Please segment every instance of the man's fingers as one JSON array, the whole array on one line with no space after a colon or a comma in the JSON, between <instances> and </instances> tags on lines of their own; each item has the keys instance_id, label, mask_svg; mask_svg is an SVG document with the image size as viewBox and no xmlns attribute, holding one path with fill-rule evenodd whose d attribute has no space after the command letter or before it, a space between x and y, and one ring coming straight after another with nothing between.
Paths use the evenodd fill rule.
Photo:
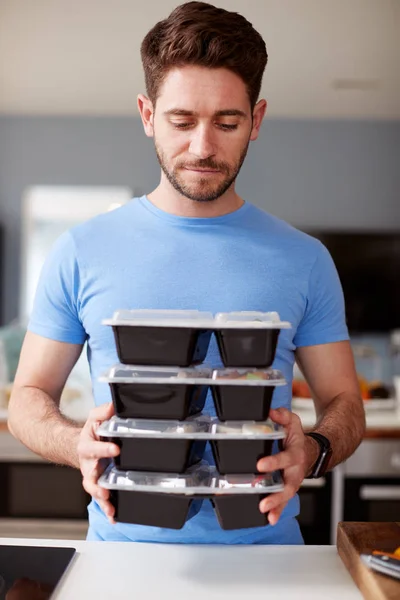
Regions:
<instances>
[{"instance_id":1,"label":"man's fingers","mask_svg":"<svg viewBox=\"0 0 400 600\"><path fill-rule=\"evenodd\" d=\"M97 484L97 477L95 478L84 477L82 483L84 488L87 493L97 500L104 500L108 499L109 495L109 490L103 488Z\"/></svg>"},{"instance_id":2,"label":"man's fingers","mask_svg":"<svg viewBox=\"0 0 400 600\"><path fill-rule=\"evenodd\" d=\"M285 505L289 499L293 497L297 491L293 485L287 484L282 492L276 493L271 494L261 501L259 505L259 508L262 513L265 513L277 508L282 504Z\"/></svg>"},{"instance_id":3,"label":"man's fingers","mask_svg":"<svg viewBox=\"0 0 400 600\"><path fill-rule=\"evenodd\" d=\"M113 505L107 500L101 499L96 498L96 501L100 507L103 512L106 516L110 522L110 523L115 524L116 522L114 518L115 514L115 509Z\"/></svg>"},{"instance_id":4,"label":"man's fingers","mask_svg":"<svg viewBox=\"0 0 400 600\"><path fill-rule=\"evenodd\" d=\"M101 421L106 420L110 418L114 415L114 408L112 403L106 403L101 405L90 410L88 418L88 422Z\"/></svg>"},{"instance_id":5,"label":"man's fingers","mask_svg":"<svg viewBox=\"0 0 400 600\"><path fill-rule=\"evenodd\" d=\"M271 409L269 415L270 416L271 420L278 424L285 426L289 425L290 422L293 414L288 409L282 408L278 408L280 409Z\"/></svg>"},{"instance_id":6,"label":"man's fingers","mask_svg":"<svg viewBox=\"0 0 400 600\"><path fill-rule=\"evenodd\" d=\"M87 440L82 437L78 444L78 453L80 460L97 460L103 458L114 457L120 454L120 448L115 444L106 442L94 441L90 439Z\"/></svg>"},{"instance_id":7,"label":"man's fingers","mask_svg":"<svg viewBox=\"0 0 400 600\"><path fill-rule=\"evenodd\" d=\"M83 479L83 486L87 493L95 499L104 513L109 519L111 523L115 523L114 517L115 513L115 509L113 505L109 502L109 497L110 495L109 490L103 488L95 484L92 480L88 479Z\"/></svg>"},{"instance_id":8,"label":"man's fingers","mask_svg":"<svg viewBox=\"0 0 400 600\"><path fill-rule=\"evenodd\" d=\"M270 472L278 470L287 468L293 466L296 461L296 457L293 452L283 451L276 454L260 459L257 464L257 469L261 472Z\"/></svg>"},{"instance_id":9,"label":"man's fingers","mask_svg":"<svg viewBox=\"0 0 400 600\"><path fill-rule=\"evenodd\" d=\"M277 523L280 517L285 506L285 504L283 504L277 508L269 512L268 517L269 524L273 526Z\"/></svg>"},{"instance_id":10,"label":"man's fingers","mask_svg":"<svg viewBox=\"0 0 400 600\"><path fill-rule=\"evenodd\" d=\"M113 505L109 502L108 501L100 500L101 501L97 501L100 507L110 522L110 523L115 524L116 522L114 518L115 513L115 509Z\"/></svg>"}]
</instances>

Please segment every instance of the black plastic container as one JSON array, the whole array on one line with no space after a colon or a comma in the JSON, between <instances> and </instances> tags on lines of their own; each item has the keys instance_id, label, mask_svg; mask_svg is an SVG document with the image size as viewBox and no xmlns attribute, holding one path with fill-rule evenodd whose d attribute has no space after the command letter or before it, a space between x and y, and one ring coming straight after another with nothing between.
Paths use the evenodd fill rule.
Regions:
<instances>
[{"instance_id":1,"label":"black plastic container","mask_svg":"<svg viewBox=\"0 0 400 600\"><path fill-rule=\"evenodd\" d=\"M275 388L286 384L285 379L280 371L271 369L261 371L253 369L235 369L220 369L214 371L211 386L212 393L218 417L221 421L264 421L268 419L272 399Z\"/></svg>"},{"instance_id":2,"label":"black plastic container","mask_svg":"<svg viewBox=\"0 0 400 600\"><path fill-rule=\"evenodd\" d=\"M245 419L257 421L263 421L268 418L275 387L254 387L250 388L245 386L230 387L218 386L212 386L211 389L218 418L222 421L233 420L243 420Z\"/></svg>"},{"instance_id":3,"label":"black plastic container","mask_svg":"<svg viewBox=\"0 0 400 600\"><path fill-rule=\"evenodd\" d=\"M245 439L241 440L233 439L228 439L224 440L219 439L210 441L217 469L222 474L257 474L258 472L256 465L259 459L271 455L273 446L273 440L257 439Z\"/></svg>"},{"instance_id":4,"label":"black plastic container","mask_svg":"<svg viewBox=\"0 0 400 600\"><path fill-rule=\"evenodd\" d=\"M115 520L119 522L173 529L181 529L184 525L186 521L190 519L198 513L202 505L203 499L185 495L144 492L139 492L119 490L110 490L110 502L115 508Z\"/></svg>"},{"instance_id":5,"label":"black plastic container","mask_svg":"<svg viewBox=\"0 0 400 600\"><path fill-rule=\"evenodd\" d=\"M109 383L116 415L122 418L155 419L169 419L182 421L202 411L210 384L218 418L222 421L265 421L268 417L273 394L275 387L285 385L285 379L280 371L272 369L265 370L247 369L219 369L213 371L205 366L185 368L129 366L120 364L112 367L100 377L99 381Z\"/></svg>"},{"instance_id":6,"label":"black plastic container","mask_svg":"<svg viewBox=\"0 0 400 600\"><path fill-rule=\"evenodd\" d=\"M123 365L115 365L100 380L109 384L116 415L122 418L163 419L184 420L191 416L199 413L203 410L211 378L211 369L190 368L186 369L131 367Z\"/></svg>"},{"instance_id":7,"label":"black plastic container","mask_svg":"<svg viewBox=\"0 0 400 600\"><path fill-rule=\"evenodd\" d=\"M206 357L212 332L198 329L181 329L165 327L160 328L140 327L135 328L123 326L114 326L113 329L117 352L120 361L125 364L178 366L185 367L203 362Z\"/></svg>"},{"instance_id":8,"label":"black plastic container","mask_svg":"<svg viewBox=\"0 0 400 600\"><path fill-rule=\"evenodd\" d=\"M97 431L101 441L111 442L119 446L120 454L113 459L117 469L127 471L170 472L178 474L182 473L202 459L204 454L207 439L201 437L197 439L195 434L205 433L209 430L210 422L208 418L196 417L183 422L175 421L159 420L123 419L114 417L108 421L102 423Z\"/></svg>"},{"instance_id":9,"label":"black plastic container","mask_svg":"<svg viewBox=\"0 0 400 600\"><path fill-rule=\"evenodd\" d=\"M221 529L228 530L257 527L262 527L268 525L268 513L261 513L259 507L259 502L271 494L237 495L229 495L216 494L210 497L210 499L216 513Z\"/></svg>"},{"instance_id":10,"label":"black plastic container","mask_svg":"<svg viewBox=\"0 0 400 600\"><path fill-rule=\"evenodd\" d=\"M268 513L261 513L259 507L260 501L270 494L240 495L216 495L200 497L181 494L167 494L160 492L138 492L118 490L110 490L110 502L115 508L115 520L119 522L173 529L181 529L187 521L194 517L200 511L203 501L209 498L214 508L219 523L222 529L229 530L267 526L268 522Z\"/></svg>"},{"instance_id":11,"label":"black plastic container","mask_svg":"<svg viewBox=\"0 0 400 600\"><path fill-rule=\"evenodd\" d=\"M269 495L283 490L283 480L278 472L255 476L249 475L222 476L213 468L204 462L180 475L175 474L124 472L111 468L100 477L99 485L110 490L110 501L116 509L115 516L116 521L176 529L182 528L186 521L198 513L204 500L209 499L214 507L219 523L224 530L265 526L268 522L267 515L260 512L259 507L260 501Z\"/></svg>"},{"instance_id":12,"label":"black plastic container","mask_svg":"<svg viewBox=\"0 0 400 600\"><path fill-rule=\"evenodd\" d=\"M203 410L209 386L187 385L187 386L168 384L163 385L157 384L152 385L140 384L110 384L115 413L121 417L171 419L183 420Z\"/></svg>"},{"instance_id":13,"label":"black plastic container","mask_svg":"<svg viewBox=\"0 0 400 600\"><path fill-rule=\"evenodd\" d=\"M276 329L253 330L237 329L222 329L216 331L216 337L222 361L226 367L246 367L267 368L271 366L274 360L280 331Z\"/></svg>"},{"instance_id":14,"label":"black plastic container","mask_svg":"<svg viewBox=\"0 0 400 600\"><path fill-rule=\"evenodd\" d=\"M266 313L258 312L233 312L231 313L219 313L215 318L214 328L219 349L223 363L227 367L242 367L267 368L272 365L275 356L280 330L291 328L290 323L280 321L279 313L271 312Z\"/></svg>"},{"instance_id":15,"label":"black plastic container","mask_svg":"<svg viewBox=\"0 0 400 600\"><path fill-rule=\"evenodd\" d=\"M229 422L221 423L216 419L211 419L206 416L197 416L182 422L177 421L157 420L123 419L116 417L102 423L97 430L100 440L114 443L120 447L120 454L113 459L117 468L125 471L171 472L179 474L200 461L203 457L207 441L210 441L219 473L227 474L240 474L257 473L256 464L259 458L270 455L274 440L278 441L286 437L283 429L271 423L239 422Z\"/></svg>"},{"instance_id":16,"label":"black plastic container","mask_svg":"<svg viewBox=\"0 0 400 600\"><path fill-rule=\"evenodd\" d=\"M123 470L145 471L154 472L167 472L182 473L195 464L202 460L204 453L206 444L206 440L178 439L137 438L122 437L111 440L120 447L120 455L115 457L114 460L116 467Z\"/></svg>"},{"instance_id":17,"label":"black plastic container","mask_svg":"<svg viewBox=\"0 0 400 600\"><path fill-rule=\"evenodd\" d=\"M177 366L184 367L202 363L206 357L212 333L212 314L198 311L122 310L115 313L112 319L103 321L103 324L112 326L118 356L121 363L125 364L163 366Z\"/></svg>"}]
</instances>

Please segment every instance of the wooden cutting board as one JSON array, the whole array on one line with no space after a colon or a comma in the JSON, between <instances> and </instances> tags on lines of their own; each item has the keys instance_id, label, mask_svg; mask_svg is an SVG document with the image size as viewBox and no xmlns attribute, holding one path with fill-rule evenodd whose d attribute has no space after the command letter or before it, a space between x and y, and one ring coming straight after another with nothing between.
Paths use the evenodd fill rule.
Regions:
<instances>
[{"instance_id":1,"label":"wooden cutting board","mask_svg":"<svg viewBox=\"0 0 400 600\"><path fill-rule=\"evenodd\" d=\"M366 600L400 600L400 581L373 571L363 564L360 558L360 553L368 553L374 550L393 552L400 544L400 523L375 523L353 522L343 522L338 524L337 539L337 547L339 555L350 573L354 581Z\"/></svg>"}]
</instances>

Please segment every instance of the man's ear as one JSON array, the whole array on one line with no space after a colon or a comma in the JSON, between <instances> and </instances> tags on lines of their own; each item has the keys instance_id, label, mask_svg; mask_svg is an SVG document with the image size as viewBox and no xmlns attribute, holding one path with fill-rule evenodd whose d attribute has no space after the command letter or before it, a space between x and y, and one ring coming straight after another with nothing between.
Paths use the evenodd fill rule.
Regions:
<instances>
[{"instance_id":1,"label":"man's ear","mask_svg":"<svg viewBox=\"0 0 400 600\"><path fill-rule=\"evenodd\" d=\"M138 107L142 121L145 133L149 137L154 137L154 110L153 103L147 97L142 94L139 94L137 100Z\"/></svg>"},{"instance_id":2,"label":"man's ear","mask_svg":"<svg viewBox=\"0 0 400 600\"><path fill-rule=\"evenodd\" d=\"M266 100L262 99L255 106L253 112L253 125L250 137L250 141L255 141L258 137L262 122L267 108L267 104Z\"/></svg>"}]
</instances>

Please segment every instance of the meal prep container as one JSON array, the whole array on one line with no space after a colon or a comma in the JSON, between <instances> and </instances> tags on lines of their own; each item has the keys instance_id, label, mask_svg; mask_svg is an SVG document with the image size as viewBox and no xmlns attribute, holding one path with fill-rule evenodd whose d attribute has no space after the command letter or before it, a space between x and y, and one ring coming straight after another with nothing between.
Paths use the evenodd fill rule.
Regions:
<instances>
[{"instance_id":1,"label":"meal prep container","mask_svg":"<svg viewBox=\"0 0 400 600\"><path fill-rule=\"evenodd\" d=\"M184 422L176 421L123 419L116 417L102 423L96 432L101 440L116 443L120 448L120 455L113 459L117 468L124 470L182 473L203 458L206 442L210 441L217 468L220 473L232 473L239 474L257 473L256 465L259 459L272 453L272 447L275 440L282 440L286 435L281 427L271 422L223 422L204 416L190 418Z\"/></svg>"},{"instance_id":2,"label":"meal prep container","mask_svg":"<svg viewBox=\"0 0 400 600\"><path fill-rule=\"evenodd\" d=\"M116 415L125 418L164 419L184 420L193 415L199 413L203 410L212 375L212 370L207 368L132 367L124 365L116 365L98 380L109 383Z\"/></svg>"},{"instance_id":3,"label":"meal prep container","mask_svg":"<svg viewBox=\"0 0 400 600\"><path fill-rule=\"evenodd\" d=\"M285 380L281 372L276 370L234 369L221 369L213 371L206 367L179 368L115 365L99 378L99 381L107 382L110 387L116 415L123 418L165 419L184 420L202 411L210 385L218 417L221 421L238 420L265 421L268 417L275 386L285 385Z\"/></svg>"},{"instance_id":4,"label":"meal prep container","mask_svg":"<svg viewBox=\"0 0 400 600\"><path fill-rule=\"evenodd\" d=\"M139 310L117 310L111 319L106 319L102 323L112 327L120 363L134 365L169 366L186 367L203 362L206 357L212 333L215 333L222 360L225 367L241 367L268 368L274 360L280 330L291 328L290 323L281 321L278 312L241 312L219 313L214 317L212 313L193 310L160 310L143 309Z\"/></svg>"},{"instance_id":5,"label":"meal prep container","mask_svg":"<svg viewBox=\"0 0 400 600\"><path fill-rule=\"evenodd\" d=\"M187 521L198 513L204 500L210 499L214 507L219 523L223 529L236 529L261 526L268 524L267 515L259 512L259 502L268 495L283 490L282 478L278 472L259 475L238 475L226 477L219 475L215 469L203 463L181 475L171 474L143 473L120 471L114 468L109 469L99 478L99 486L110 490L110 501L115 506L115 521L176 529L182 528Z\"/></svg>"},{"instance_id":6,"label":"meal prep container","mask_svg":"<svg viewBox=\"0 0 400 600\"><path fill-rule=\"evenodd\" d=\"M203 362L207 353L212 332L213 313L195 311L163 310L144 310L119 310L115 312L112 319L105 320L101 323L112 326L118 356L121 363L125 364L161 366L177 366L186 367Z\"/></svg>"},{"instance_id":7,"label":"meal prep container","mask_svg":"<svg viewBox=\"0 0 400 600\"><path fill-rule=\"evenodd\" d=\"M211 386L213 398L218 418L222 421L248 420L255 421L265 421L268 417L275 387L285 385L286 381L281 372L277 370L233 369L220 369L213 372Z\"/></svg>"},{"instance_id":8,"label":"meal prep container","mask_svg":"<svg viewBox=\"0 0 400 600\"><path fill-rule=\"evenodd\" d=\"M290 323L281 321L278 312L243 312L220 313L216 315L213 328L215 331L218 345L222 360L226 367L243 367L266 368L270 367L274 359L280 330L292 328Z\"/></svg>"},{"instance_id":9,"label":"meal prep container","mask_svg":"<svg viewBox=\"0 0 400 600\"><path fill-rule=\"evenodd\" d=\"M116 443L120 448L120 454L114 458L115 465L123 470L182 473L191 466L203 458L207 439L201 437L201 433L207 432L209 428L209 419L202 417L196 417L183 421L120 419L122 418L114 417L108 421L103 422L97 431L101 440Z\"/></svg>"}]
</instances>

